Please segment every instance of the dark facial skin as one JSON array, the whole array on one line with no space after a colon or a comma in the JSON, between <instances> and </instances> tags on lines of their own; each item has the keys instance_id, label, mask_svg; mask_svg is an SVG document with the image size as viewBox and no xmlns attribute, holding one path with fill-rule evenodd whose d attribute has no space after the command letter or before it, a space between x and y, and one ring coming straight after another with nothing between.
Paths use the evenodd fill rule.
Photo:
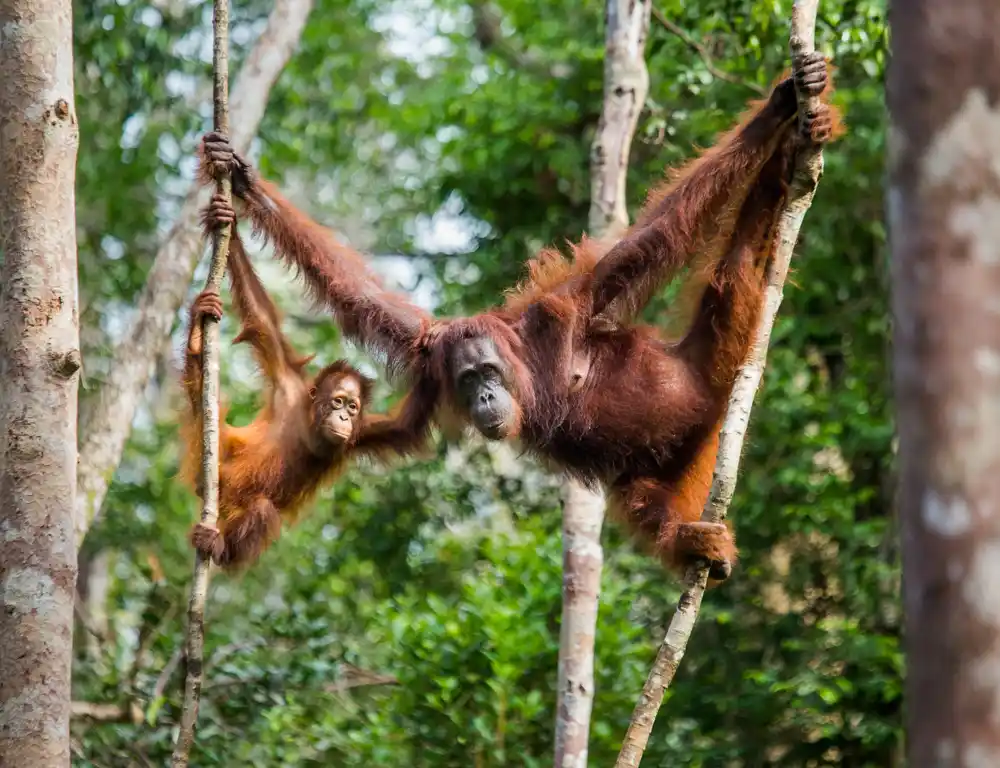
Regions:
<instances>
[{"instance_id":1,"label":"dark facial skin","mask_svg":"<svg viewBox=\"0 0 1000 768\"><path fill-rule=\"evenodd\" d=\"M480 433L490 439L503 439L509 432L515 416L514 401L505 384L506 365L500 356L493 341L486 336L464 340L455 346L452 353L451 366L455 391L461 405L466 408L473 423Z\"/></svg>"},{"instance_id":2,"label":"dark facial skin","mask_svg":"<svg viewBox=\"0 0 1000 768\"><path fill-rule=\"evenodd\" d=\"M314 421L317 431L330 446L340 446L347 442L353 434L356 425L360 419L362 408L360 383L353 377L343 377L329 383L314 395Z\"/></svg>"}]
</instances>

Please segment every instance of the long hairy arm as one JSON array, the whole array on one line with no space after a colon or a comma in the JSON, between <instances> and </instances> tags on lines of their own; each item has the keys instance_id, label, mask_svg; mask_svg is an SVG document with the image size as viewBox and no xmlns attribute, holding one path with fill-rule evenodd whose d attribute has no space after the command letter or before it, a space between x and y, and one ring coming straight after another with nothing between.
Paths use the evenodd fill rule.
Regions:
<instances>
[{"instance_id":1,"label":"long hairy arm","mask_svg":"<svg viewBox=\"0 0 1000 768\"><path fill-rule=\"evenodd\" d=\"M277 255L302 274L313 294L330 308L344 333L384 360L392 371L408 370L416 354L416 343L424 329L430 325L432 317L401 294L387 290L359 253L337 240L329 230L321 226L293 205L274 185L258 176L240 156L234 154L226 139L218 134L207 134L202 146L203 176L208 181L220 172L232 172L234 193L242 200L255 229L273 242Z\"/></svg>"},{"instance_id":2,"label":"long hairy arm","mask_svg":"<svg viewBox=\"0 0 1000 768\"><path fill-rule=\"evenodd\" d=\"M670 179L652 191L629 234L607 253L595 267L593 286L593 314L609 313L619 319L631 318L643 308L651 296L683 268L701 261L717 261L733 231L736 215L765 163L796 128L797 104L793 79L789 77L781 81L772 91L768 99L755 105L743 120L701 156L672 174ZM830 91L830 77L825 59L819 53L803 64L795 76L802 79L807 89L825 93ZM828 122L830 132L835 131L836 113L829 109L815 120Z\"/></svg>"},{"instance_id":3,"label":"long hairy arm","mask_svg":"<svg viewBox=\"0 0 1000 768\"><path fill-rule=\"evenodd\" d=\"M207 239L213 231L222 226L232 226L228 259L228 270L234 306L241 321L241 329L233 343L250 343L258 362L269 383L268 399L272 408L281 408L283 404L296 399L305 389L303 369L311 358L298 356L281 329L281 315L252 265L237 227L236 216L231 204L225 197L217 194L202 212L202 225Z\"/></svg>"},{"instance_id":4,"label":"long hairy arm","mask_svg":"<svg viewBox=\"0 0 1000 768\"><path fill-rule=\"evenodd\" d=\"M242 239L234 228L231 241L228 263L234 306L241 319L241 330L234 339L234 344L246 342L250 344L261 367L270 384L272 407L279 407L275 400L286 393L294 396L304 389L304 367L313 358L299 356L282 331L280 314L260 280L246 252Z\"/></svg>"},{"instance_id":5,"label":"long hairy arm","mask_svg":"<svg viewBox=\"0 0 1000 768\"><path fill-rule=\"evenodd\" d=\"M202 451L201 437L203 426L202 394L203 388L203 339L202 320L205 315L209 315L220 321L222 315L222 302L218 294L213 292L203 292L197 296L190 310L189 328L181 383L189 402L189 409L182 421L182 441L186 448L182 457L182 474L194 485L196 492L201 493L201 475L200 471Z\"/></svg>"},{"instance_id":6,"label":"long hairy arm","mask_svg":"<svg viewBox=\"0 0 1000 768\"><path fill-rule=\"evenodd\" d=\"M219 321L222 316L222 307L221 298L215 293L204 292L195 299L190 311L188 337L185 349L185 359L182 374L182 385L190 403L192 418L200 425L202 417L203 359L203 337L202 320L205 315L210 315Z\"/></svg>"},{"instance_id":7,"label":"long hairy arm","mask_svg":"<svg viewBox=\"0 0 1000 768\"><path fill-rule=\"evenodd\" d=\"M439 392L437 383L432 377L420 376L411 390L406 394L402 402L391 414L373 414L365 416L357 439L353 448L355 452L383 461L396 457L405 457L422 450L428 441L432 419L438 404Z\"/></svg>"}]
</instances>

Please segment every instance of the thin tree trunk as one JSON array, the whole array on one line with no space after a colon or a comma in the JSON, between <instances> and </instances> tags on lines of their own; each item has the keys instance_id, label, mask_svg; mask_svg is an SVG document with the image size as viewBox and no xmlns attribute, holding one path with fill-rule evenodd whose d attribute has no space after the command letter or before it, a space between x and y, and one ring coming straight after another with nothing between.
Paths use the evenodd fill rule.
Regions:
<instances>
[{"instance_id":1,"label":"thin tree trunk","mask_svg":"<svg viewBox=\"0 0 1000 768\"><path fill-rule=\"evenodd\" d=\"M573 479L564 482L564 504L562 522L563 548L563 577L555 748L554 765L558 768L583 768L588 764L589 726L594 694L594 651L603 555L600 539L605 503L603 493L589 489Z\"/></svg>"},{"instance_id":2,"label":"thin tree trunk","mask_svg":"<svg viewBox=\"0 0 1000 768\"><path fill-rule=\"evenodd\" d=\"M1000 194L1000 50L997 46L1000 6L985 0L897 0L891 7L893 54L887 85L891 117L888 208L892 250L895 390L898 406L901 517L907 677L906 740L910 766L1000 765L1000 554L1000 249L997 208Z\"/></svg>"},{"instance_id":3,"label":"thin tree trunk","mask_svg":"<svg viewBox=\"0 0 1000 768\"><path fill-rule=\"evenodd\" d=\"M185 685L179 736L172 758L172 768L186 768L193 745L203 679L204 629L204 614L212 561L196 550L194 574L189 602L185 660L186 664ZM203 388L202 393L202 481L203 495L202 524L214 527L218 517L219 493L219 332L217 320L206 316L202 321ZM225 135L229 134L228 77L229 21L229 0L215 0L213 61L214 83L214 126L216 131ZM220 292L225 271L232 229L232 225L216 229L213 239L213 254L205 289ZM227 175L217 180L217 192L231 202L231 178Z\"/></svg>"},{"instance_id":4,"label":"thin tree trunk","mask_svg":"<svg viewBox=\"0 0 1000 768\"><path fill-rule=\"evenodd\" d=\"M81 425L80 454L76 503L76 543L79 547L103 503L108 487L122 456L136 410L154 368L164 340L168 338L191 281L198 258L203 251L198 212L205 198L200 186L193 184L181 208L177 221L159 248L137 306L136 319L128 335L116 348L108 379L85 412ZM266 28L247 58L235 82L230 102L233 130L231 140L238 151L246 152L263 116L270 89L297 46L314 0L276 0Z\"/></svg>"},{"instance_id":5,"label":"thin tree trunk","mask_svg":"<svg viewBox=\"0 0 1000 768\"><path fill-rule=\"evenodd\" d=\"M603 493L592 491L572 479L564 484L563 537L563 607L560 640L558 695L554 762L557 768L586 768L588 756L589 727L594 695L594 649L603 556L600 540L605 504ZM651 0L606 0L606 51L604 69L604 105L591 151L591 180L592 196L589 217L590 235L611 242L621 237L628 226L625 192L631 141L648 92L648 76L644 54L651 13Z\"/></svg>"},{"instance_id":6,"label":"thin tree trunk","mask_svg":"<svg viewBox=\"0 0 1000 768\"><path fill-rule=\"evenodd\" d=\"M75 216L75 170L79 131L75 114L72 50L72 9L69 0L1 0L0 5L0 331L0 675L0 766L63 768L69 764L70 679L76 572L72 501L76 478L77 385L80 367Z\"/></svg>"},{"instance_id":7,"label":"thin tree trunk","mask_svg":"<svg viewBox=\"0 0 1000 768\"><path fill-rule=\"evenodd\" d=\"M822 171L822 154L820 148L810 148L799 152L788 198L778 224L778 243L767 273L765 304L750 357L740 370L728 403L726 416L720 432L720 441L712 486L701 519L715 523L724 520L735 490L743 442L748 426L754 398L762 378L770 335L782 299L783 287L802 221L809 208ZM634 711L621 751L616 762L616 768L638 768L649 738L659 707L684 655L699 612L707 581L707 567L691 567L685 577L685 587ZM818 0L795 0L792 13L790 47L793 63L802 55L815 49L815 28ZM806 112L817 109L817 100L800 96L801 111Z\"/></svg>"}]
</instances>

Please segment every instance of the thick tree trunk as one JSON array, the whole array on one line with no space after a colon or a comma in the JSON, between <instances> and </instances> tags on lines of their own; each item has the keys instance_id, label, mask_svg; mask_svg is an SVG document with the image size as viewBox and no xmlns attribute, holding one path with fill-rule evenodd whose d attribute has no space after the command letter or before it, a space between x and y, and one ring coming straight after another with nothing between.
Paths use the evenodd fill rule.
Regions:
<instances>
[{"instance_id":1,"label":"thick tree trunk","mask_svg":"<svg viewBox=\"0 0 1000 768\"><path fill-rule=\"evenodd\" d=\"M594 694L594 650L603 555L600 539L605 505L603 494L591 491L572 479L564 487L563 536L563 606L561 630L555 753L555 768L586 768L588 755L589 726ZM638 119L648 93L648 76L644 54L651 13L651 0L606 0L606 52L604 70L604 104L591 152L591 205L589 215L589 235L611 242L621 237L628 227L625 191L630 149Z\"/></svg>"},{"instance_id":2,"label":"thick tree trunk","mask_svg":"<svg viewBox=\"0 0 1000 768\"><path fill-rule=\"evenodd\" d=\"M154 368L164 340L169 337L179 309L187 293L203 245L197 212L204 201L205 191L192 184L176 222L159 249L138 302L135 321L128 335L117 348L107 381L85 413L81 428L76 524L76 543L79 547L102 505L112 478L120 461L136 410ZM297 46L313 4L312 0L277 0L266 28L247 58L235 82L230 103L233 146L245 153L263 116L270 89Z\"/></svg>"},{"instance_id":3,"label":"thick tree trunk","mask_svg":"<svg viewBox=\"0 0 1000 768\"><path fill-rule=\"evenodd\" d=\"M888 101L891 113L889 218L893 256L894 362L900 446L900 507L903 545L905 628L907 651L907 746L910 766L1000 765L1000 468L1000 150L1000 49L997 45L1000 6L987 0L898 0L892 5L893 55L888 81Z\"/></svg>"},{"instance_id":4,"label":"thick tree trunk","mask_svg":"<svg viewBox=\"0 0 1000 768\"><path fill-rule=\"evenodd\" d=\"M0 491L0 765L37 768L63 768L69 764L70 677L76 561L73 533L73 499L76 481L77 384L79 368L74 178L79 132L74 108L71 3L67 0L0 0L0 255Z\"/></svg>"}]
</instances>

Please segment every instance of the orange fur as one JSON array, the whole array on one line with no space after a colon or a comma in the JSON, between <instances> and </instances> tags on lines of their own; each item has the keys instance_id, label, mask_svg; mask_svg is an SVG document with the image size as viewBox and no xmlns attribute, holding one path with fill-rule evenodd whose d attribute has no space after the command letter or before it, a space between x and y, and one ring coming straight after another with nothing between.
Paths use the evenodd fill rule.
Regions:
<instances>
[{"instance_id":1,"label":"orange fur","mask_svg":"<svg viewBox=\"0 0 1000 768\"><path fill-rule=\"evenodd\" d=\"M795 84L786 79L734 129L651 191L633 227L615 244L585 238L565 255L547 248L528 264L528 277L505 297L503 305L475 316L436 320L397 294L385 290L360 257L300 211L224 146L213 160L232 172L234 187L257 228L273 239L279 257L300 270L312 290L331 308L349 336L386 357L437 408L437 420L450 416L471 423L467 402L458 402L452 360L455 350L471 339L488 339L501 361L503 385L514 401L515 435L537 456L590 484L603 484L626 523L672 567L707 557L715 577L725 577L737 551L727 527L704 525L699 520L711 480L720 424L736 372L749 350L762 303L765 267L775 243L775 217L785 198L789 165L801 141L825 143L842 131L836 109L826 104L830 80L823 57L811 56L799 66L800 85L811 94L822 93L823 107L810 116L799 116ZM699 293L690 326L681 339L667 343L653 329L634 324L635 316L657 290L683 270L690 270Z\"/></svg>"},{"instance_id":2,"label":"orange fur","mask_svg":"<svg viewBox=\"0 0 1000 768\"><path fill-rule=\"evenodd\" d=\"M338 359L311 378L303 371L308 358L299 358L280 330L280 316L253 269L238 233L234 229L228 258L234 301L243 326L236 340L250 343L268 380L265 404L250 424L238 428L225 423L225 413L220 419L219 518L216 530L197 524L192 532L192 543L223 567L249 566L279 535L282 524L293 525L318 490L339 476L352 456L362 454L380 458L408 453L420 447L431 417L422 410L423 399L407 398L393 416L364 414L371 397L371 382L346 362ZM199 483L202 459L201 362L201 314L204 294L193 305L184 380L191 406L182 426L183 453L181 475L200 492ZM347 382L356 382L361 406L353 417L351 436L343 443L331 442L318 427L335 406L333 401ZM206 213L206 227L215 225Z\"/></svg>"}]
</instances>

